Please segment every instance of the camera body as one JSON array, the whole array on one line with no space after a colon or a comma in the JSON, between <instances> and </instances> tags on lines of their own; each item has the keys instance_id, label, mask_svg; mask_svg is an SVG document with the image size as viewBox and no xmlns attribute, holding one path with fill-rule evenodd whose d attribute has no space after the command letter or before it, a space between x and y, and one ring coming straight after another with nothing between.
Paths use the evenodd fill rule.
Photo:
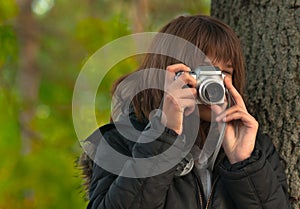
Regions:
<instances>
[{"instance_id":1,"label":"camera body","mask_svg":"<svg viewBox=\"0 0 300 209\"><path fill-rule=\"evenodd\" d=\"M199 66L194 69L193 69L189 72L188 73L194 77L196 79L197 83L196 87L198 92L197 101L198 104L204 104L208 105L217 104L223 104L225 100L225 88L224 83L223 81L224 77L221 70L217 67L213 66ZM182 71L177 72L175 78L176 79L183 73L185 72Z\"/></svg>"}]
</instances>

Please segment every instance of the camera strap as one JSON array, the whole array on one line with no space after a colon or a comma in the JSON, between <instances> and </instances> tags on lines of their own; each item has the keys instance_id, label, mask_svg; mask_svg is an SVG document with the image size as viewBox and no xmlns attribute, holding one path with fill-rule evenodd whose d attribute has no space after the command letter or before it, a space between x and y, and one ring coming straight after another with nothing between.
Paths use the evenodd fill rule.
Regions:
<instances>
[{"instance_id":1,"label":"camera strap","mask_svg":"<svg viewBox=\"0 0 300 209\"><path fill-rule=\"evenodd\" d=\"M227 123L222 123L222 128L221 126L219 138L214 152L210 162L209 163L208 168L211 172L213 170L215 162L222 145L225 132L226 124ZM227 108L231 107L233 101L234 104L235 103L233 98L232 96L226 88L226 94L228 103Z\"/></svg>"},{"instance_id":2,"label":"camera strap","mask_svg":"<svg viewBox=\"0 0 300 209\"><path fill-rule=\"evenodd\" d=\"M199 172L202 183L205 196L206 196L207 199L211 191L211 178L215 163L223 142L225 132L226 124L225 122L221 122L221 124L214 123L216 124L211 123L211 125L209 133L206 139L206 141L201 151L197 161L196 166ZM227 89L226 90L226 95L228 103L227 108L231 107L232 103L236 102L231 97L231 96ZM216 133L215 129L219 128L218 136Z\"/></svg>"}]
</instances>

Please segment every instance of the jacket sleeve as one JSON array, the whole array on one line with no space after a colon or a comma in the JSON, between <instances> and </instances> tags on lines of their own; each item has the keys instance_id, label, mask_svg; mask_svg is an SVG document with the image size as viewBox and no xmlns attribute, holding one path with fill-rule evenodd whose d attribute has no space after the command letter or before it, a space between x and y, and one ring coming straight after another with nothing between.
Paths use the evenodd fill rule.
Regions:
<instances>
[{"instance_id":1,"label":"jacket sleeve","mask_svg":"<svg viewBox=\"0 0 300 209\"><path fill-rule=\"evenodd\" d=\"M175 141L178 135L173 131L166 128L157 139L149 143L131 143L133 146L125 144L117 136L118 134L115 129L104 135L105 140L110 141L113 148L120 151L122 147L126 150L130 150L129 155L131 154L122 167L121 172L132 172L133 177L124 177L124 175L113 174L103 169L95 163L93 173L90 189L90 200L87 209L108 209L123 208L121 209L163 208L169 186L173 179L176 170L176 166L174 166L164 172L157 174L152 174L151 172L156 169L162 162L157 162L166 160L161 158L157 161L156 160L141 168L148 170L149 175L141 178L139 176L141 167L136 167L136 158L145 158L155 156L168 149ZM149 137L157 134L160 124L153 124L147 131L143 131L141 135L139 136L138 141L147 141ZM107 160L111 163L116 163L113 158ZM180 147L176 147L177 153L181 151ZM145 175L145 170L143 170L141 175Z\"/></svg>"},{"instance_id":2,"label":"jacket sleeve","mask_svg":"<svg viewBox=\"0 0 300 209\"><path fill-rule=\"evenodd\" d=\"M236 208L243 209L286 209L290 208L289 197L287 187L286 176L280 162L279 156L275 149L275 148L270 139L266 136L258 133L256 140L256 145L251 157L242 162L231 165L227 160L219 167L221 175L221 180L224 184L230 196L236 205Z\"/></svg>"}]
</instances>

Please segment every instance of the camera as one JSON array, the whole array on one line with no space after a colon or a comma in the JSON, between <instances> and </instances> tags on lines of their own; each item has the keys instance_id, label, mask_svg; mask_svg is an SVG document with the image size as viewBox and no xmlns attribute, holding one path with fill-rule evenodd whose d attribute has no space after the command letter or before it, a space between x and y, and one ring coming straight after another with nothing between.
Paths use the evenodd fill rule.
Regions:
<instances>
[{"instance_id":1,"label":"camera","mask_svg":"<svg viewBox=\"0 0 300 209\"><path fill-rule=\"evenodd\" d=\"M189 72L188 73L194 77L196 79L197 83L196 87L198 92L197 101L198 104L205 104L209 105L216 104L223 104L225 99L225 88L223 80L224 78L222 72L218 67L212 66L199 66L194 69L193 69ZM184 73L183 71L180 71L176 73L175 79L177 79L180 75Z\"/></svg>"}]
</instances>

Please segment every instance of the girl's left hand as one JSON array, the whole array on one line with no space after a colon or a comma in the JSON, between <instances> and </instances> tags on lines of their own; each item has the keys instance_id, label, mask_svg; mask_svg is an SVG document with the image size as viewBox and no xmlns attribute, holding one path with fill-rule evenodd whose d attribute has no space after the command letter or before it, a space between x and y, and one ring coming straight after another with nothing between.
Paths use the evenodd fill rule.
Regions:
<instances>
[{"instance_id":1,"label":"girl's left hand","mask_svg":"<svg viewBox=\"0 0 300 209\"><path fill-rule=\"evenodd\" d=\"M224 111L223 112L221 107L217 105L212 105L211 108L218 116L216 118L216 122L226 122L226 126L225 131L224 138L222 146L231 164L242 161L250 157L252 152L254 149L255 142L259 124L253 116L248 113L246 106L241 96L238 92L234 87L230 78L225 77L224 81L225 85L229 92L232 96L236 104L229 108Z\"/></svg>"}]
</instances>

